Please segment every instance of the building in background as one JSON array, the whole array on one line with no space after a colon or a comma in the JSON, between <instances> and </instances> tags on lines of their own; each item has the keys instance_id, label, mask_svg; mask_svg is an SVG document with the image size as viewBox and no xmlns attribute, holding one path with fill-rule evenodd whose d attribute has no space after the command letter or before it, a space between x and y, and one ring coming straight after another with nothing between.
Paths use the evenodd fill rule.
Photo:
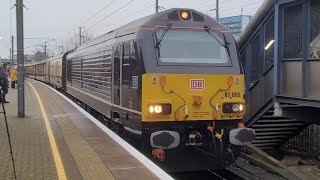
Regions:
<instances>
[{"instance_id":1,"label":"building in background","mask_svg":"<svg viewBox=\"0 0 320 180\"><path fill-rule=\"evenodd\" d=\"M4 63L6 63L4 64L10 63L10 59L2 58L0 56L0 65Z\"/></svg>"},{"instance_id":2,"label":"building in background","mask_svg":"<svg viewBox=\"0 0 320 180\"><path fill-rule=\"evenodd\" d=\"M228 28L235 38L236 39L238 39L240 35L240 34L244 29L249 22L251 21L253 16L245 15L241 15L237 16L225 17L219 18L219 22L224 25Z\"/></svg>"},{"instance_id":3,"label":"building in background","mask_svg":"<svg viewBox=\"0 0 320 180\"><path fill-rule=\"evenodd\" d=\"M30 54L25 54L24 59L24 63L26 64L38 62L38 60L37 62L34 58L34 55ZM8 67L9 69L11 66L11 59L7 58L1 58L0 56L0 67L3 64L9 64ZM14 61L12 65L12 66L16 68L17 66L17 55L14 55Z\"/></svg>"}]
</instances>

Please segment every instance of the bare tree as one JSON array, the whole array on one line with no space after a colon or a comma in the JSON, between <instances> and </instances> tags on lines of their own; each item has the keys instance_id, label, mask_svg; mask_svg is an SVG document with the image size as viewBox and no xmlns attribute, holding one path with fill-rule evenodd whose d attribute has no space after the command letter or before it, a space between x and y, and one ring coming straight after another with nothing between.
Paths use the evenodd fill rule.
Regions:
<instances>
[{"instance_id":1,"label":"bare tree","mask_svg":"<svg viewBox=\"0 0 320 180\"><path fill-rule=\"evenodd\" d=\"M54 50L53 50L49 48L51 46L46 46L46 50L44 46L40 47L35 47L34 54L33 53L34 59L35 61L39 61L50 58L51 57L55 55Z\"/></svg>"},{"instance_id":2,"label":"bare tree","mask_svg":"<svg viewBox=\"0 0 320 180\"><path fill-rule=\"evenodd\" d=\"M55 51L59 54L63 54L64 52L64 46L62 42L59 46L54 46L56 47Z\"/></svg>"},{"instance_id":3,"label":"bare tree","mask_svg":"<svg viewBox=\"0 0 320 180\"><path fill-rule=\"evenodd\" d=\"M64 50L67 51L74 49L80 46L80 44L79 33L75 33L74 35L65 41L62 45ZM81 41L83 45L85 43L92 40L94 36L93 35L93 34L86 31L84 32L83 32L81 36L82 37Z\"/></svg>"},{"instance_id":4,"label":"bare tree","mask_svg":"<svg viewBox=\"0 0 320 180\"><path fill-rule=\"evenodd\" d=\"M34 53L34 60L37 62L42 60L45 59L45 54L43 50L39 48L35 48Z\"/></svg>"},{"instance_id":5,"label":"bare tree","mask_svg":"<svg viewBox=\"0 0 320 180\"><path fill-rule=\"evenodd\" d=\"M94 38L93 34L86 31L85 31L83 35L83 37L82 42L85 43L90 41Z\"/></svg>"}]
</instances>

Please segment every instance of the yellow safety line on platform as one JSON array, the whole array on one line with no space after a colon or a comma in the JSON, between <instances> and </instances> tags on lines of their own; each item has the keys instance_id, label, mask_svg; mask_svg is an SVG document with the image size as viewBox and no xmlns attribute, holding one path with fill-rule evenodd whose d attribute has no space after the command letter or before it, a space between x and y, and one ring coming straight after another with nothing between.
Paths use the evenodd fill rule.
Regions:
<instances>
[{"instance_id":1,"label":"yellow safety line on platform","mask_svg":"<svg viewBox=\"0 0 320 180\"><path fill-rule=\"evenodd\" d=\"M67 179L64 168L59 151L54 137L50 123L44 107L40 97L39 95L33 86L28 81L28 83L33 90L36 96L40 107L47 131L47 132L49 139L50 144L54 159L59 180L65 180Z\"/></svg>"}]
</instances>

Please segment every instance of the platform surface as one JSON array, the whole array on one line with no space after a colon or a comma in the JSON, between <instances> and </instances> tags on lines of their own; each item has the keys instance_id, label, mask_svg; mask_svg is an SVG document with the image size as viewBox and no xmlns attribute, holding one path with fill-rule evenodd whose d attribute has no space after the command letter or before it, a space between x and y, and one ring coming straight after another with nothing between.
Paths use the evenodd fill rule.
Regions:
<instances>
[{"instance_id":1,"label":"platform surface","mask_svg":"<svg viewBox=\"0 0 320 180\"><path fill-rule=\"evenodd\" d=\"M320 179L320 170L318 165L306 165L302 166L290 166L289 169L292 172L297 176L303 180L316 180Z\"/></svg>"},{"instance_id":2,"label":"platform surface","mask_svg":"<svg viewBox=\"0 0 320 180\"><path fill-rule=\"evenodd\" d=\"M18 118L17 114L17 89L10 89L6 99L11 103L5 104L14 157L17 177L17 179L73 179L77 180L86 179L141 179L145 180L150 179L160 179L137 159L116 142L83 114L62 97L58 94L46 86L38 82L29 79L25 84L25 118ZM3 114L0 114L0 179L13 179L13 170L8 141L5 123Z\"/></svg>"}]
</instances>

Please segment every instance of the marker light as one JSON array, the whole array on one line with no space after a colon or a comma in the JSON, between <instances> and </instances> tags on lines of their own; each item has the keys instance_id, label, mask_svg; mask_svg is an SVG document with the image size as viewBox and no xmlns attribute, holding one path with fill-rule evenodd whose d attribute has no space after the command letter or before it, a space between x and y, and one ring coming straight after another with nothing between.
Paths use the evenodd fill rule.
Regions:
<instances>
[{"instance_id":1,"label":"marker light","mask_svg":"<svg viewBox=\"0 0 320 180\"><path fill-rule=\"evenodd\" d=\"M187 12L183 11L181 14L182 19L187 19L189 15Z\"/></svg>"},{"instance_id":2,"label":"marker light","mask_svg":"<svg viewBox=\"0 0 320 180\"><path fill-rule=\"evenodd\" d=\"M243 113L244 109L244 104L240 103L223 103L222 108L223 113Z\"/></svg>"},{"instance_id":3,"label":"marker light","mask_svg":"<svg viewBox=\"0 0 320 180\"><path fill-rule=\"evenodd\" d=\"M240 104L239 107L240 112L242 112L244 109L244 105L242 104Z\"/></svg>"},{"instance_id":4,"label":"marker light","mask_svg":"<svg viewBox=\"0 0 320 180\"><path fill-rule=\"evenodd\" d=\"M148 110L149 114L156 114L167 115L171 114L171 104L167 103L161 103L157 104L153 104L148 106Z\"/></svg>"},{"instance_id":5,"label":"marker light","mask_svg":"<svg viewBox=\"0 0 320 180\"><path fill-rule=\"evenodd\" d=\"M154 107L152 106L149 107L149 112L152 113L154 112Z\"/></svg>"}]
</instances>

